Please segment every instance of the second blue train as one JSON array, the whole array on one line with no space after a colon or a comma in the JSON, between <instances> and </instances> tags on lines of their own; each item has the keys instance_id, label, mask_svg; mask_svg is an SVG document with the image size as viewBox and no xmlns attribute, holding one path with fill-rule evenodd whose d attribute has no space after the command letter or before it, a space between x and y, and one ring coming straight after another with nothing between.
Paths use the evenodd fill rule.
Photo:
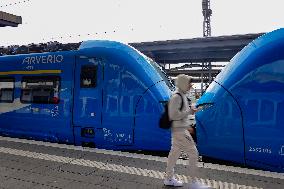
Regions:
<instances>
[{"instance_id":1,"label":"second blue train","mask_svg":"<svg viewBox=\"0 0 284 189\"><path fill-rule=\"evenodd\" d=\"M264 35L253 41L234 57L230 62L211 84L197 104L200 110L196 115L198 135L198 148L201 155L218 159L231 161L245 165L273 171L284 172L284 29L280 29Z\"/></svg>"}]
</instances>

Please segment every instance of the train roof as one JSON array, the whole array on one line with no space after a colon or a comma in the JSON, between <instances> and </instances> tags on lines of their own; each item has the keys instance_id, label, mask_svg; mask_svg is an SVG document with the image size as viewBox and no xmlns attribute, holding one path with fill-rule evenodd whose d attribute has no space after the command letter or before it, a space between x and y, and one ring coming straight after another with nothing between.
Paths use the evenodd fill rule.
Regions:
<instances>
[{"instance_id":1,"label":"train roof","mask_svg":"<svg viewBox=\"0 0 284 189\"><path fill-rule=\"evenodd\" d=\"M109 49L123 51L132 56L138 58L142 56L143 57L146 59L146 56L136 49L130 45L115 41L103 40L90 40L82 42L78 49L80 51L82 51L94 48L105 49L105 50Z\"/></svg>"},{"instance_id":2,"label":"train roof","mask_svg":"<svg viewBox=\"0 0 284 189\"><path fill-rule=\"evenodd\" d=\"M131 46L121 43L121 42L105 40L87 40L89 41L85 41L81 43L78 49L80 50L83 49L98 47L111 48L117 48L121 49L122 48L127 48L125 47L129 48Z\"/></svg>"},{"instance_id":3,"label":"train roof","mask_svg":"<svg viewBox=\"0 0 284 189\"><path fill-rule=\"evenodd\" d=\"M33 55L46 54L57 52L60 52L65 54L69 52L83 51L87 49L95 48L99 48L114 49L126 51L131 54L133 55L137 53L143 56L145 56L133 47L123 43L115 41L103 40L89 40L78 43L71 43L67 44L55 43L40 44L38 45L32 44L28 46L20 46L16 48L13 50L11 50L15 52L10 52L6 54L0 54L0 58L15 56L13 57L22 56L20 57L25 56L29 55L29 56ZM12 48L14 47L9 47Z\"/></svg>"},{"instance_id":4,"label":"train roof","mask_svg":"<svg viewBox=\"0 0 284 189\"><path fill-rule=\"evenodd\" d=\"M43 43L37 44L22 45L20 46L16 45L7 47L1 47L0 45L0 57L3 56L25 54L46 53L50 52L69 51L73 51L80 50L88 48L98 47L115 48L119 49L124 48L134 48L126 44L124 44L120 42L115 41L103 40L88 40L83 42L75 43L71 43L63 44L56 41L54 42Z\"/></svg>"}]
</instances>

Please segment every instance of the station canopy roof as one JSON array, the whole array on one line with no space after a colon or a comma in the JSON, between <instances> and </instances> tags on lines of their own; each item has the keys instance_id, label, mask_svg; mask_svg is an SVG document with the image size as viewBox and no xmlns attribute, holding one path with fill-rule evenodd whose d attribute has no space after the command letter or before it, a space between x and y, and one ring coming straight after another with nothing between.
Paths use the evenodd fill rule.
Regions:
<instances>
[{"instance_id":1,"label":"station canopy roof","mask_svg":"<svg viewBox=\"0 0 284 189\"><path fill-rule=\"evenodd\" d=\"M12 27L16 27L19 25L17 24L22 24L22 17L20 16L18 16L4 12L0 11L0 27L10 26Z\"/></svg>"}]
</instances>

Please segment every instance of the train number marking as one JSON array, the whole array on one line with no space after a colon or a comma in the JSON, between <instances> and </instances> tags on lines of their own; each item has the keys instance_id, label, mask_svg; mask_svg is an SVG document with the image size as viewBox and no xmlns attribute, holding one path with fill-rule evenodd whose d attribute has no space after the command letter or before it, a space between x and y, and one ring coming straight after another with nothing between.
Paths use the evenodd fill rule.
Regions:
<instances>
[{"instance_id":1,"label":"train number marking","mask_svg":"<svg viewBox=\"0 0 284 189\"><path fill-rule=\"evenodd\" d=\"M262 153L271 154L272 152L272 150L268 148L257 147L253 147L249 146L249 152Z\"/></svg>"}]
</instances>

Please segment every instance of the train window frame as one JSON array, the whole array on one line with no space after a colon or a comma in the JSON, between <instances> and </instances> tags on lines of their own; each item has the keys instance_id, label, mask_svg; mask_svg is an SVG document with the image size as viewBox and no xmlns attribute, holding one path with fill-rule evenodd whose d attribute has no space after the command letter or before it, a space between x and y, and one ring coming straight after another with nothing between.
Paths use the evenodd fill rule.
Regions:
<instances>
[{"instance_id":1,"label":"train window frame","mask_svg":"<svg viewBox=\"0 0 284 189\"><path fill-rule=\"evenodd\" d=\"M96 88L98 80L97 81L98 75L98 65L83 65L81 66L80 75L80 88ZM93 75L91 71L95 71L93 73Z\"/></svg>"},{"instance_id":2,"label":"train window frame","mask_svg":"<svg viewBox=\"0 0 284 189\"><path fill-rule=\"evenodd\" d=\"M61 77L60 76L48 75L50 76L26 76L22 77L21 84L21 95L20 99L21 103L44 104L59 104L60 100L61 79ZM31 83L34 82L45 82L45 85L40 85L39 83L39 87L34 87L28 88L26 89L27 86L23 86L28 84L27 83ZM29 92L30 99L29 100L23 99L24 95L23 96L24 92ZM39 94L35 100L34 96L36 96L32 93L44 93L48 94L47 91L49 91L49 95L42 95L41 97ZM52 85L48 85L48 82L53 82ZM43 97L47 98L47 100L43 100L42 96ZM55 88L56 89L58 90L56 92ZM41 87L44 86L46 87Z\"/></svg>"},{"instance_id":3,"label":"train window frame","mask_svg":"<svg viewBox=\"0 0 284 189\"><path fill-rule=\"evenodd\" d=\"M13 88L0 88L0 103L13 103L14 101L15 85L15 78L13 77L0 77L0 83L1 81L4 82L9 82L13 83ZM12 96L11 100L2 100L2 89L6 90L6 91L11 89L12 93L11 94L11 98Z\"/></svg>"}]
</instances>

